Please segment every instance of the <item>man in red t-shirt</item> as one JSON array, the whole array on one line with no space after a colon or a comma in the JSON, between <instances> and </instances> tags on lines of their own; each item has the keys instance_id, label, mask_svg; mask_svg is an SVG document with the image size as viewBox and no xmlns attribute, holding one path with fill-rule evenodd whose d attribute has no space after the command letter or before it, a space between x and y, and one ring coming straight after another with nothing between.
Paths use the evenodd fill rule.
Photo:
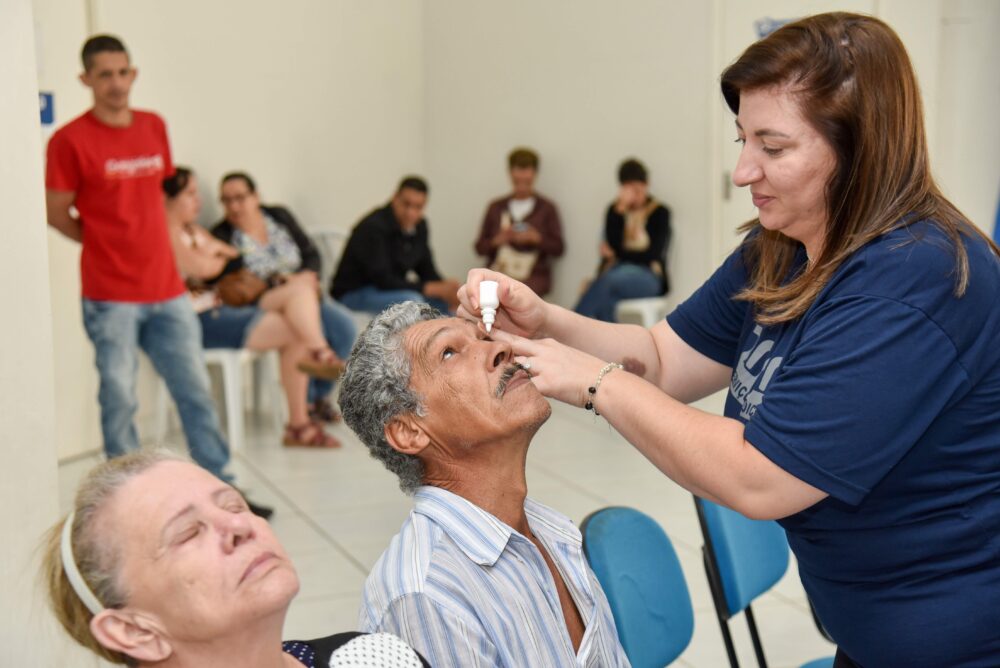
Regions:
<instances>
[{"instance_id":1,"label":"man in red t-shirt","mask_svg":"<svg viewBox=\"0 0 1000 668\"><path fill-rule=\"evenodd\" d=\"M82 243L81 276L85 329L94 345L100 380L99 398L105 451L109 459L140 447L133 417L138 407L135 388L139 346L147 353L175 400L192 456L197 462L223 480L233 481L226 469L230 456L211 397L200 342L200 328L175 264L166 223L161 181L174 172L165 124L157 114L129 108L129 92L137 74L120 39L102 34L86 41L82 53L84 71L79 78L93 92L93 107L57 131L48 144L46 177L47 223L69 238Z\"/></svg>"}]
</instances>

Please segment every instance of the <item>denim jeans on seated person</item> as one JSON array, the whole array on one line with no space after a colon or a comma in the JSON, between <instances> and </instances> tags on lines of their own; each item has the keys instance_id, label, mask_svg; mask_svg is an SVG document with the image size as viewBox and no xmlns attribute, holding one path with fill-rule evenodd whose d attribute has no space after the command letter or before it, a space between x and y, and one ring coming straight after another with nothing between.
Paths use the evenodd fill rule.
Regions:
<instances>
[{"instance_id":1,"label":"denim jeans on seated person","mask_svg":"<svg viewBox=\"0 0 1000 668\"><path fill-rule=\"evenodd\" d=\"M363 311L373 314L380 313L391 305L408 301L416 301L429 304L444 314L449 314L449 309L447 303L441 299L428 297L415 290L381 290L373 286L367 286L348 292L341 296L340 303L355 311Z\"/></svg>"},{"instance_id":2,"label":"denim jeans on seated person","mask_svg":"<svg viewBox=\"0 0 1000 668\"><path fill-rule=\"evenodd\" d=\"M200 325L186 293L176 298L155 303L130 303L82 299L85 330L95 347L96 365L100 378L99 399L105 453L109 459L137 449L140 445L134 419L138 406L136 391L139 348L145 352L164 381L177 407L192 458L200 465L221 479L231 483L233 477L225 469L229 461L229 448L221 433L220 424L209 389L209 379L203 358Z\"/></svg>"},{"instance_id":3,"label":"denim jeans on seated person","mask_svg":"<svg viewBox=\"0 0 1000 668\"><path fill-rule=\"evenodd\" d=\"M357 329L348 308L324 295L320 303L320 312L324 335L329 345L337 354L340 358L346 361L350 354L357 334ZM312 403L328 397L334 388L334 381L311 379L308 390L308 402Z\"/></svg>"},{"instance_id":4,"label":"denim jeans on seated person","mask_svg":"<svg viewBox=\"0 0 1000 668\"><path fill-rule=\"evenodd\" d=\"M624 262L613 267L595 279L581 298L574 310L582 315L608 322L615 322L615 309L619 301L627 299L646 298L660 295L662 288L661 279L650 268Z\"/></svg>"}]
</instances>

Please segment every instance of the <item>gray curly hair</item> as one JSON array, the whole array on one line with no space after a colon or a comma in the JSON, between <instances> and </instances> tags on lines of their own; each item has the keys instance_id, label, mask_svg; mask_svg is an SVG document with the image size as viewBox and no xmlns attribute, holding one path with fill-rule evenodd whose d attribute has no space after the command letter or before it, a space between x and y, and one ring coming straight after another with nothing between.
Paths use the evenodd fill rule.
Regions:
<instances>
[{"instance_id":1,"label":"gray curly hair","mask_svg":"<svg viewBox=\"0 0 1000 668\"><path fill-rule=\"evenodd\" d=\"M415 456L402 453L393 448L385 439L385 427L394 417L405 414L426 415L420 397L410 388L411 362L403 346L403 334L408 328L417 323L443 317L439 311L424 303L409 301L391 306L373 319L355 343L342 380L339 402L345 422L368 448L372 457L382 462L386 468L398 476L400 487L404 493L411 494L422 484L424 470L423 463Z\"/></svg>"}]
</instances>

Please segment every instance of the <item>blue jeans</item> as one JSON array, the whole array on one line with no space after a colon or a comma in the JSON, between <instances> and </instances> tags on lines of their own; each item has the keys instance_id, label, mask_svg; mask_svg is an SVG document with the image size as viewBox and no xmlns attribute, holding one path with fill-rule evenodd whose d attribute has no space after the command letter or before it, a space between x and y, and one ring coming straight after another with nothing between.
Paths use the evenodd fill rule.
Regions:
<instances>
[{"instance_id":1,"label":"blue jeans","mask_svg":"<svg viewBox=\"0 0 1000 668\"><path fill-rule=\"evenodd\" d=\"M82 299L84 327L95 348L96 366L100 377L99 400L105 452L109 459L140 448L134 419L138 406L136 387L139 347L145 352L164 381L177 407L192 458L200 465L224 481L231 482L233 478L225 469L229 461L229 448L222 435L218 418L209 389L209 379L203 359L200 325L186 293L174 299L146 304Z\"/></svg>"},{"instance_id":2,"label":"blue jeans","mask_svg":"<svg viewBox=\"0 0 1000 668\"><path fill-rule=\"evenodd\" d=\"M328 344L342 359L346 360L350 355L357 332L356 327L349 311L342 305L328 297L324 296L320 304L320 312L324 334ZM310 404L329 396L334 387L334 381L311 379L307 396Z\"/></svg>"},{"instance_id":3,"label":"blue jeans","mask_svg":"<svg viewBox=\"0 0 1000 668\"><path fill-rule=\"evenodd\" d=\"M416 301L429 304L444 314L449 314L449 309L447 303L437 298L430 298L425 296L417 290L381 290L373 286L366 286L347 293L340 298L340 302L349 308L356 311L363 311L376 314L395 304L407 301Z\"/></svg>"},{"instance_id":4,"label":"blue jeans","mask_svg":"<svg viewBox=\"0 0 1000 668\"><path fill-rule=\"evenodd\" d=\"M618 302L625 299L647 298L660 295L662 291L661 278L649 269L638 265L625 263L617 265L596 278L581 298L574 310L581 315L608 322L615 322L615 309Z\"/></svg>"},{"instance_id":5,"label":"blue jeans","mask_svg":"<svg viewBox=\"0 0 1000 668\"><path fill-rule=\"evenodd\" d=\"M206 349L222 348L237 349L245 347L246 341L254 328L263 316L265 312L255 306L244 306L238 307L223 305L219 305L214 308L204 311L198 315L202 336L202 346Z\"/></svg>"}]
</instances>

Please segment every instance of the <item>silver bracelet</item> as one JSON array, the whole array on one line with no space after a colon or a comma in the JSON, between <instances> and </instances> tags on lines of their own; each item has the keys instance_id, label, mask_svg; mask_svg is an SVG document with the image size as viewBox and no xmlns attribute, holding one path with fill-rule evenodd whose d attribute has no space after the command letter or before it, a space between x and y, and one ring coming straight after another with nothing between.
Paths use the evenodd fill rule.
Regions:
<instances>
[{"instance_id":1,"label":"silver bracelet","mask_svg":"<svg viewBox=\"0 0 1000 668\"><path fill-rule=\"evenodd\" d=\"M594 401L597 391L605 376L613 370L624 368L622 364L612 362L604 366L599 373L597 378L594 384L588 388L588 399L584 406L585 410L592 410L595 415L600 415L594 406Z\"/></svg>"}]
</instances>

